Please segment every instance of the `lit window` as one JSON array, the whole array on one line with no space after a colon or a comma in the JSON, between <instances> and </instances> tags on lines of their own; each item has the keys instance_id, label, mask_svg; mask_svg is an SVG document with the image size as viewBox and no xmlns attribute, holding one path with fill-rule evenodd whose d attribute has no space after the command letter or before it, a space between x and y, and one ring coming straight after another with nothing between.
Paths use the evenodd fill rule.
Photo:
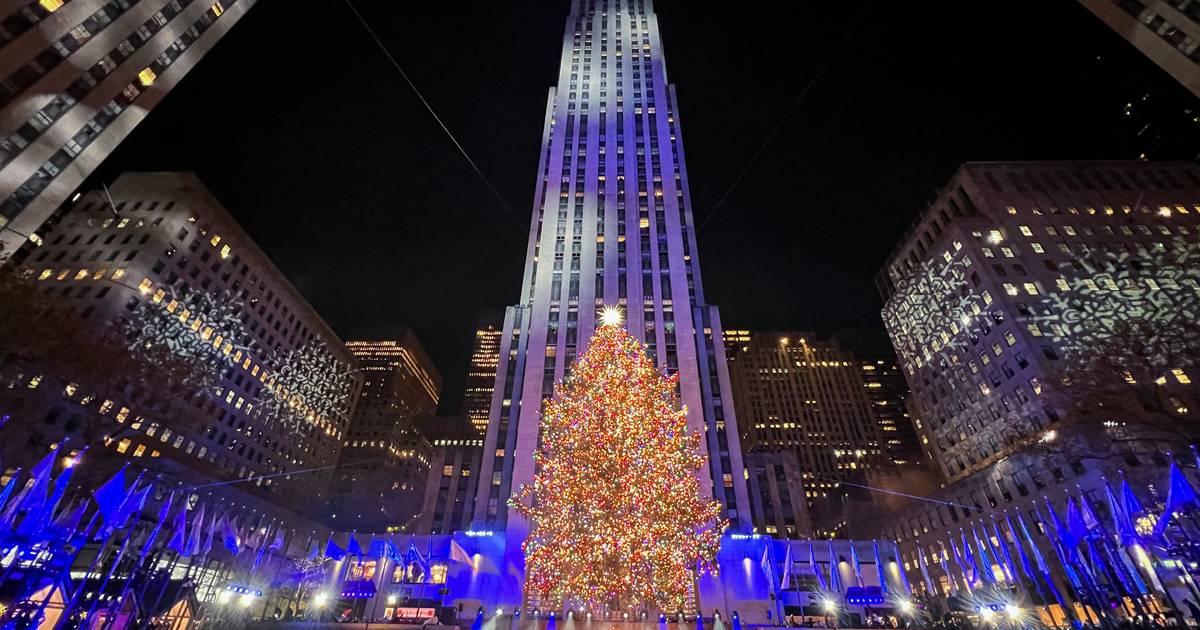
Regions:
<instances>
[{"instance_id":1,"label":"lit window","mask_svg":"<svg viewBox=\"0 0 1200 630\"><path fill-rule=\"evenodd\" d=\"M152 69L147 67L138 73L137 77L140 84L144 87L149 87L154 83L157 77L156 73Z\"/></svg>"},{"instance_id":2,"label":"lit window","mask_svg":"<svg viewBox=\"0 0 1200 630\"><path fill-rule=\"evenodd\" d=\"M1033 283L1028 282L1023 285L1026 292L1031 295L1037 295L1039 292L1036 285Z\"/></svg>"},{"instance_id":3,"label":"lit window","mask_svg":"<svg viewBox=\"0 0 1200 630\"><path fill-rule=\"evenodd\" d=\"M1182 369L1178 368L1173 368L1171 371L1173 375L1178 382L1182 384L1189 384L1192 382L1190 378Z\"/></svg>"},{"instance_id":4,"label":"lit window","mask_svg":"<svg viewBox=\"0 0 1200 630\"><path fill-rule=\"evenodd\" d=\"M1003 286L1006 293L1011 296L1016 296L1019 292L1016 286L1011 283L1004 283Z\"/></svg>"},{"instance_id":5,"label":"lit window","mask_svg":"<svg viewBox=\"0 0 1200 630\"><path fill-rule=\"evenodd\" d=\"M448 477L453 476L454 472L454 465L445 465L443 468L443 476Z\"/></svg>"},{"instance_id":6,"label":"lit window","mask_svg":"<svg viewBox=\"0 0 1200 630\"><path fill-rule=\"evenodd\" d=\"M149 294L153 284L151 280L147 277L138 285L138 290L143 294Z\"/></svg>"},{"instance_id":7,"label":"lit window","mask_svg":"<svg viewBox=\"0 0 1200 630\"><path fill-rule=\"evenodd\" d=\"M212 10L215 17L221 16L225 10L221 2L217 2L212 5Z\"/></svg>"},{"instance_id":8,"label":"lit window","mask_svg":"<svg viewBox=\"0 0 1200 630\"><path fill-rule=\"evenodd\" d=\"M52 13L64 5L65 0L39 0L39 5L43 7L46 11Z\"/></svg>"},{"instance_id":9,"label":"lit window","mask_svg":"<svg viewBox=\"0 0 1200 630\"><path fill-rule=\"evenodd\" d=\"M38 280L44 280L52 276L53 271L50 269L45 269L38 275Z\"/></svg>"}]
</instances>

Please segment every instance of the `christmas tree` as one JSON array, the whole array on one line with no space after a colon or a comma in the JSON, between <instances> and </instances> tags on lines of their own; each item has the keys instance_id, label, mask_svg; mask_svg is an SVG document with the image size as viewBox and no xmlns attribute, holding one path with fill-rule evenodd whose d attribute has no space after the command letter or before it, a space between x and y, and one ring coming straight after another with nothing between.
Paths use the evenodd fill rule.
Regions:
<instances>
[{"instance_id":1,"label":"christmas tree","mask_svg":"<svg viewBox=\"0 0 1200 630\"><path fill-rule=\"evenodd\" d=\"M680 610L700 569L712 569L724 524L720 504L701 495L699 475L708 475L699 436L686 430L686 409L681 407L676 389L678 376L664 376L646 355L643 345L620 325L620 319L609 309L586 350L546 404L541 423L541 441L533 483L522 486L509 503L531 522L531 532L525 543L527 593L593 608L610 605L626 608L650 605L664 611Z\"/></svg>"}]
</instances>

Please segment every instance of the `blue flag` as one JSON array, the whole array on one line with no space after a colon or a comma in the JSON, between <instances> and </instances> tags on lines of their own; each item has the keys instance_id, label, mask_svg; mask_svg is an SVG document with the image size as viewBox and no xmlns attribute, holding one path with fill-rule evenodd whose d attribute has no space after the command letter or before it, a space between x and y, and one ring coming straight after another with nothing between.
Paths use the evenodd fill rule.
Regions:
<instances>
[{"instance_id":1,"label":"blue flag","mask_svg":"<svg viewBox=\"0 0 1200 630\"><path fill-rule=\"evenodd\" d=\"M201 541L205 511L205 507L202 503L193 520L185 548L184 555L189 557L198 554L201 550L202 541Z\"/></svg>"},{"instance_id":2,"label":"blue flag","mask_svg":"<svg viewBox=\"0 0 1200 630\"><path fill-rule=\"evenodd\" d=\"M864 586L861 570L861 563L853 541L849 541L851 561L855 579L857 583L856 586L860 587Z\"/></svg>"},{"instance_id":3,"label":"blue flag","mask_svg":"<svg viewBox=\"0 0 1200 630\"><path fill-rule=\"evenodd\" d=\"M335 543L331 533L326 545L324 555L329 558L338 561L344 558L346 554L344 550Z\"/></svg>"},{"instance_id":4,"label":"blue flag","mask_svg":"<svg viewBox=\"0 0 1200 630\"><path fill-rule=\"evenodd\" d=\"M1011 553L1007 541L993 515L991 518L993 529L994 539L999 546L1000 552L997 557L1009 582L1016 583L1018 576L1017 571L1012 560ZM986 536L986 527L984 527Z\"/></svg>"},{"instance_id":5,"label":"blue flag","mask_svg":"<svg viewBox=\"0 0 1200 630\"><path fill-rule=\"evenodd\" d=\"M170 493L163 501L159 510L156 524L144 543L140 554L144 556L150 552L167 518L173 501L174 493Z\"/></svg>"},{"instance_id":6,"label":"blue flag","mask_svg":"<svg viewBox=\"0 0 1200 630\"><path fill-rule=\"evenodd\" d=\"M103 517L106 524L113 520L114 516L126 499L127 494L125 477L127 465L125 465L108 481L103 484L93 492L99 512Z\"/></svg>"},{"instance_id":7,"label":"blue flag","mask_svg":"<svg viewBox=\"0 0 1200 630\"><path fill-rule=\"evenodd\" d=\"M829 586L831 592L842 592L842 585L840 573L840 563L834 549L833 541L831 538L828 543L828 554L830 569L830 581Z\"/></svg>"},{"instance_id":8,"label":"blue flag","mask_svg":"<svg viewBox=\"0 0 1200 630\"><path fill-rule=\"evenodd\" d=\"M352 532L349 537L345 551L347 555L354 555L358 557L358 561L361 563L364 554L362 549L355 537L354 533Z\"/></svg>"},{"instance_id":9,"label":"blue flag","mask_svg":"<svg viewBox=\"0 0 1200 630\"><path fill-rule=\"evenodd\" d=\"M51 473L58 449L53 449L30 470L31 480L19 497L20 501L15 505L9 515L9 524L21 512L25 512L25 517L21 522L18 529L23 534L29 534L39 529L43 523L43 514L47 507Z\"/></svg>"},{"instance_id":10,"label":"blue flag","mask_svg":"<svg viewBox=\"0 0 1200 630\"><path fill-rule=\"evenodd\" d=\"M186 551L187 541L187 516L188 507L185 501L181 506L176 516L171 537L168 542L168 547L177 553L181 555Z\"/></svg>"},{"instance_id":11,"label":"blue flag","mask_svg":"<svg viewBox=\"0 0 1200 630\"><path fill-rule=\"evenodd\" d=\"M931 596L939 594L935 587L933 582L929 574L927 564L925 559L926 549L922 544L917 551L918 565L926 590L927 595Z\"/></svg>"},{"instance_id":12,"label":"blue flag","mask_svg":"<svg viewBox=\"0 0 1200 630\"><path fill-rule=\"evenodd\" d=\"M820 591L824 592L828 590L827 584L822 572L817 564L815 556L815 550L813 545L810 541L809 550L809 566L815 575L817 579Z\"/></svg>"},{"instance_id":13,"label":"blue flag","mask_svg":"<svg viewBox=\"0 0 1200 630\"><path fill-rule=\"evenodd\" d=\"M877 541L872 540L873 547L874 561L877 569L878 577L881 593L887 593L887 583L885 567L881 561L878 548ZM918 551L918 555L920 556L922 552Z\"/></svg>"},{"instance_id":14,"label":"blue flag","mask_svg":"<svg viewBox=\"0 0 1200 630\"><path fill-rule=\"evenodd\" d=\"M53 521L54 515L66 492L73 476L74 471L77 467L76 461L87 451L86 446L78 457L71 459L63 470L55 480L52 492L45 508L41 510L39 526L44 527Z\"/></svg>"},{"instance_id":15,"label":"blue flag","mask_svg":"<svg viewBox=\"0 0 1200 630\"><path fill-rule=\"evenodd\" d=\"M1124 509L1124 513L1131 522L1140 514L1144 511L1142 506L1136 495L1127 482L1123 477L1121 485L1122 499Z\"/></svg>"},{"instance_id":16,"label":"blue flag","mask_svg":"<svg viewBox=\"0 0 1200 630\"><path fill-rule=\"evenodd\" d=\"M1006 524L1013 538L1021 565L1022 571L1027 578L1037 584L1036 576L1030 564L1029 558L1025 551L1020 537L1015 529L1010 516L1006 510L1005 515Z\"/></svg>"},{"instance_id":17,"label":"blue flag","mask_svg":"<svg viewBox=\"0 0 1200 630\"><path fill-rule=\"evenodd\" d=\"M387 553L387 541L372 537L369 544L368 551L368 556L377 559L381 559L385 557Z\"/></svg>"},{"instance_id":18,"label":"blue flag","mask_svg":"<svg viewBox=\"0 0 1200 630\"><path fill-rule=\"evenodd\" d=\"M955 562L959 569L960 574L966 589L970 592L973 586L973 581L969 575L968 568L961 555L960 551L953 538L951 532L947 532L951 544L951 548L954 554Z\"/></svg>"},{"instance_id":19,"label":"blue flag","mask_svg":"<svg viewBox=\"0 0 1200 630\"><path fill-rule=\"evenodd\" d=\"M21 476L21 469L18 467L12 475L2 491L0 491L0 510L4 510L5 506L8 502Z\"/></svg>"},{"instance_id":20,"label":"blue flag","mask_svg":"<svg viewBox=\"0 0 1200 630\"><path fill-rule=\"evenodd\" d=\"M233 554L236 555L241 552L242 538L234 522L234 517L228 517L223 520L221 533L223 545Z\"/></svg>"},{"instance_id":21,"label":"blue flag","mask_svg":"<svg viewBox=\"0 0 1200 630\"><path fill-rule=\"evenodd\" d=\"M1078 507L1074 497L1069 497L1067 504L1067 529L1070 535L1063 537L1065 543L1072 547L1076 546L1089 537L1089 528L1082 515L1081 511Z\"/></svg>"},{"instance_id":22,"label":"blue flag","mask_svg":"<svg viewBox=\"0 0 1200 630\"><path fill-rule=\"evenodd\" d=\"M971 576L969 581L972 586L981 580L986 581L986 578L982 575L975 557L964 531L960 529L961 539L964 555L969 567Z\"/></svg>"},{"instance_id":23,"label":"blue flag","mask_svg":"<svg viewBox=\"0 0 1200 630\"><path fill-rule=\"evenodd\" d=\"M957 581L950 572L948 565L948 555L944 543L939 541L940 550L939 563L944 575L949 583L952 596L953 595L957 595L958 591Z\"/></svg>"},{"instance_id":24,"label":"blue flag","mask_svg":"<svg viewBox=\"0 0 1200 630\"><path fill-rule=\"evenodd\" d=\"M1186 507L1195 507L1197 503L1197 495L1173 460L1170 464L1168 494L1163 513L1154 527L1154 534L1161 537L1174 513Z\"/></svg>"},{"instance_id":25,"label":"blue flag","mask_svg":"<svg viewBox=\"0 0 1200 630\"><path fill-rule=\"evenodd\" d=\"M1137 540L1137 534L1132 522L1124 507L1113 492L1111 485L1105 482L1106 501L1113 520L1113 528L1117 539L1122 545L1131 543Z\"/></svg>"},{"instance_id":26,"label":"blue flag","mask_svg":"<svg viewBox=\"0 0 1200 630\"><path fill-rule=\"evenodd\" d=\"M979 559L982 563L981 576L984 582L991 585L997 581L994 573L994 565L989 549L990 545L980 539L974 523L971 523L972 534L975 544L979 551ZM964 541L964 545L969 547L968 543Z\"/></svg>"}]
</instances>

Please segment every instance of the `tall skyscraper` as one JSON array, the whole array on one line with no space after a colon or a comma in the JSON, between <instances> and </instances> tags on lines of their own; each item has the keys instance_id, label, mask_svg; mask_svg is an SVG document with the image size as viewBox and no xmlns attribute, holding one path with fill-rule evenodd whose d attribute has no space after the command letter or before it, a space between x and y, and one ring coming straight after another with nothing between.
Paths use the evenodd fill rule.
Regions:
<instances>
[{"instance_id":1,"label":"tall skyscraper","mask_svg":"<svg viewBox=\"0 0 1200 630\"><path fill-rule=\"evenodd\" d=\"M486 432L490 413L499 360L501 339L503 332L503 316L499 311L487 310L480 314L477 320L468 372L465 384L462 409L462 414L481 434Z\"/></svg>"},{"instance_id":2,"label":"tall skyscraper","mask_svg":"<svg viewBox=\"0 0 1200 630\"><path fill-rule=\"evenodd\" d=\"M1200 297L1200 166L1178 162L1101 161L1097 162L973 163L962 165L889 258L878 280L885 300L883 318L912 391L920 442L948 483L932 497L943 503L915 503L885 520L879 534L901 541L906 566L916 567L916 547L936 555L947 530L1005 510L1026 513L1045 496L1061 508L1069 493L1081 492L1103 501L1103 476L1123 470L1143 487L1165 478L1166 452L1184 450L1193 439L1200 395L1200 345L1195 334Z\"/></svg>"},{"instance_id":3,"label":"tall skyscraper","mask_svg":"<svg viewBox=\"0 0 1200 630\"><path fill-rule=\"evenodd\" d=\"M780 332L753 332L742 330L725 330L725 339L733 390L734 401L746 450L792 450L797 453L801 469L807 474L806 489L818 497L841 480L857 476L858 471L883 464L887 461L878 424L867 395L861 369L852 355L832 342L816 340L814 334L796 331Z\"/></svg>"},{"instance_id":4,"label":"tall skyscraper","mask_svg":"<svg viewBox=\"0 0 1200 630\"><path fill-rule=\"evenodd\" d=\"M1182 84L1194 94L1200 97L1200 3L1195 0L1079 0L1083 5Z\"/></svg>"},{"instance_id":5,"label":"tall skyscraper","mask_svg":"<svg viewBox=\"0 0 1200 630\"><path fill-rule=\"evenodd\" d=\"M837 333L831 341L851 353L861 369L864 388L876 418L886 455L896 465L921 465L926 461L918 440L906 403L909 393L907 383L889 339L884 331L845 330Z\"/></svg>"},{"instance_id":6,"label":"tall skyscraper","mask_svg":"<svg viewBox=\"0 0 1200 630\"><path fill-rule=\"evenodd\" d=\"M362 531L411 531L421 508L431 453L430 444L417 429L416 419L436 412L442 382L440 375L413 332L407 328L369 339L348 341L345 346L357 360L363 375L363 388L344 439L339 462L330 491L330 522L341 528Z\"/></svg>"},{"instance_id":7,"label":"tall skyscraper","mask_svg":"<svg viewBox=\"0 0 1200 630\"><path fill-rule=\"evenodd\" d=\"M188 173L125 173L106 191L87 193L27 258L22 271L100 335L113 326L121 337L141 339L217 374L201 391L185 391L172 407L160 407L158 399L141 406L115 393L71 389L66 396L39 383L44 379L25 373L21 388L13 388L15 375L5 370L6 387L0 387L0 407L15 420L7 426L7 446L34 452L81 430L83 416L101 419L112 439L108 446L120 454L184 466L192 479L258 479L242 485L293 509L306 509L324 500L332 472L320 469L336 464L361 382L355 361L334 332L196 177ZM318 468L294 479L280 473ZM4 451L6 464L19 459Z\"/></svg>"},{"instance_id":8,"label":"tall skyscraper","mask_svg":"<svg viewBox=\"0 0 1200 630\"><path fill-rule=\"evenodd\" d=\"M36 0L4 3L0 13L0 147L0 259L21 247L112 151L257 1L253 0L174 0L153 2L138 0Z\"/></svg>"},{"instance_id":9,"label":"tall skyscraper","mask_svg":"<svg viewBox=\"0 0 1200 630\"><path fill-rule=\"evenodd\" d=\"M737 424L732 407L718 311L704 301L675 90L667 80L657 18L649 0L574 0L566 23L557 86L549 91L520 302L506 310L497 378L486 437L475 517L480 526L506 529L511 559L524 565L520 547L529 527L505 505L511 493L533 477L542 405L592 335L602 307L620 308L629 332L645 340L650 357L665 370L676 372L690 430L703 437L710 460L702 487L725 506L727 516L740 525L750 521ZM503 600L520 602L520 581L507 578Z\"/></svg>"}]
</instances>

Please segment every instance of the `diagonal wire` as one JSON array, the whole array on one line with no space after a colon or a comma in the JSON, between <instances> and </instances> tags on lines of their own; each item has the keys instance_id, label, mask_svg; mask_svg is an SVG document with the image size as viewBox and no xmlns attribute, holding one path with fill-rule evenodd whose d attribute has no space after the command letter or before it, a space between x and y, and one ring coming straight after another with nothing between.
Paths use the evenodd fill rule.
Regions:
<instances>
[{"instance_id":1,"label":"diagonal wire","mask_svg":"<svg viewBox=\"0 0 1200 630\"><path fill-rule=\"evenodd\" d=\"M770 132L756 151L701 223L697 231L702 230L721 208L733 191L755 163L765 149L782 128L784 124L819 79L866 14L870 8L870 4L866 4L855 20L839 39L821 65L789 108Z\"/></svg>"},{"instance_id":2,"label":"diagonal wire","mask_svg":"<svg viewBox=\"0 0 1200 630\"><path fill-rule=\"evenodd\" d=\"M372 28L355 6L351 0L344 1L384 55L401 76L459 151L500 204L513 219L521 230L525 231L526 227L514 212L498 191L488 179L438 115Z\"/></svg>"}]
</instances>

